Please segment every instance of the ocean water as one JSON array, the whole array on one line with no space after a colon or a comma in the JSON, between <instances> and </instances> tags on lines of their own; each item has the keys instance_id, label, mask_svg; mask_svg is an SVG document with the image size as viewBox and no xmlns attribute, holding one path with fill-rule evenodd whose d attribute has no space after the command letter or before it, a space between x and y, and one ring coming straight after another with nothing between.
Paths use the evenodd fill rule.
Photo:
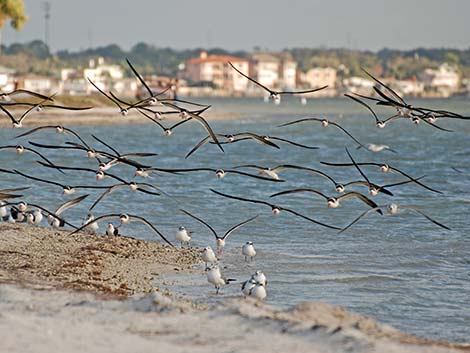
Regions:
<instances>
[{"instance_id":1,"label":"ocean water","mask_svg":"<svg viewBox=\"0 0 470 353\"><path fill-rule=\"evenodd\" d=\"M215 247L214 237L205 227L177 210L183 208L205 220L221 235L234 225L258 213L257 220L237 230L228 239L221 265L223 274L242 282L258 269L265 272L269 279L267 304L284 307L306 300L321 300L376 319L418 336L466 342L470 339L470 155L470 122L452 119L440 120L438 124L454 131L443 132L422 123L417 126L408 121L395 121L382 130L375 128L373 118L361 106L344 99L311 99L305 107L292 98L278 106L264 103L256 99L201 99L213 106L216 113L234 112L238 119L209 121L217 133L249 132L286 138L300 143L321 147L316 150L304 149L279 142L280 150L251 141L246 141L224 146L224 154L214 145L207 144L187 160L183 157L206 133L198 123L190 122L178 127L170 137L163 136L160 128L151 124L87 126L67 125L97 147L90 135L95 134L122 152L156 152L159 156L143 159L144 164L165 168L185 168L204 167L228 169L239 164L255 164L271 167L282 164L294 164L320 169L341 182L361 180L356 169L323 166L319 161L348 162L345 146L359 162L385 162L416 177L425 175L422 182L443 192L439 195L412 183L390 188L395 196L379 195L373 198L379 206L393 202L405 206L413 206L450 227L450 231L440 228L413 211L388 217L371 214L343 233L321 227L285 212L274 217L269 207L226 199L210 192L209 187L228 194L273 202L325 223L343 227L367 209L366 205L354 199L344 200L339 208L327 209L325 200L310 194L296 194L269 199L270 194L287 189L305 187L317 189L328 195L337 195L332 184L320 177L307 172L286 170L281 173L284 183L275 183L229 174L219 181L211 171L178 175L162 174L139 180L152 183L171 195L157 197L122 189L111 194L93 210L96 216L109 213L126 213L144 216L173 241L177 226L184 225L193 231L193 245ZM13 150L0 150L0 168L15 169L40 177L73 185L113 185L113 179L96 181L92 172L67 172L66 176L36 164L37 156L29 153L19 156ZM241 294L239 282L223 288L218 296L208 283L202 266L191 275L165 278L174 292L200 302L215 303ZM60 187L42 184L6 174L0 174L2 188L30 185L32 189L24 192L26 201L39 203L52 211L73 196L62 196ZM387 144L399 153L372 152L356 148L355 142L334 126L324 128L316 121L280 128L275 126L295 119L323 116L338 122L363 143ZM45 131L19 139L14 138L18 130L1 128L0 135L3 146L34 141L49 144L60 144L75 138ZM52 162L62 165L96 168L95 160L83 158L83 153L58 150L41 150ZM413 101L417 105L451 110L470 115L470 99ZM86 190L76 195L91 194L84 202L64 213L70 221L78 223L86 216L88 208L99 195L99 191ZM364 171L375 184L387 184L406 180L398 174L377 172L377 168L364 167ZM122 233L159 241L144 224L132 224L122 227ZM241 254L241 246L248 240L253 241L258 252L253 262L246 263ZM117 166L109 171L130 181L134 176L133 167ZM385 117L394 113L383 108L379 113ZM358 186L350 189L368 193L365 187Z\"/></svg>"}]
</instances>

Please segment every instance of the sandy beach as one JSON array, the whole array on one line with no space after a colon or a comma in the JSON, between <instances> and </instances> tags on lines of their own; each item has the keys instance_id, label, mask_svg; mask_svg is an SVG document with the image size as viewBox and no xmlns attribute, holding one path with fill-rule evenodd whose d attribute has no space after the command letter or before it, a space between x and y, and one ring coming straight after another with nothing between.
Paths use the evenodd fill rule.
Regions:
<instances>
[{"instance_id":1,"label":"sandy beach","mask_svg":"<svg viewBox=\"0 0 470 353\"><path fill-rule=\"evenodd\" d=\"M240 297L211 307L193 305L189 300L174 297L166 288L163 276L202 270L198 248L182 249L128 237L112 237L79 233L69 237L68 232L3 223L0 227L0 339L4 352L112 352L251 352L255 350L277 352L445 352L470 351L470 345L439 342L417 338L357 314L349 313L342 308L318 302L306 302L285 310L281 310Z\"/></svg>"},{"instance_id":2,"label":"sandy beach","mask_svg":"<svg viewBox=\"0 0 470 353\"><path fill-rule=\"evenodd\" d=\"M114 107L100 105L91 109L82 111L52 110L52 109L40 112L34 112L29 114L23 122L23 126L27 127L32 126L51 125L95 125L106 124L153 123L147 118L134 109L130 110L128 115L124 117L120 113L118 108ZM235 119L240 117L240 115L215 108L210 108L203 116L209 121ZM164 121L179 121L181 118L176 114L164 115ZM0 120L0 127L10 127L12 122L6 117ZM13 115L20 115L25 111L17 108L11 110ZM82 104L76 106L85 106Z\"/></svg>"}]
</instances>

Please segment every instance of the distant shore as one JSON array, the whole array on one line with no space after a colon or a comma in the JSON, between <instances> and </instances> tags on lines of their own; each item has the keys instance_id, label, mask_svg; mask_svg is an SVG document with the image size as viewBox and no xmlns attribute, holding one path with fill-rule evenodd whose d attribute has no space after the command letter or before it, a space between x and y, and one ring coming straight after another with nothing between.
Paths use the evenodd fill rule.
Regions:
<instances>
[{"instance_id":1,"label":"distant shore","mask_svg":"<svg viewBox=\"0 0 470 353\"><path fill-rule=\"evenodd\" d=\"M84 111L77 111L49 110L45 112L36 113L32 114L25 119L23 123L24 127L43 125L94 125L113 124L146 123L155 124L135 110L130 110L128 116L122 116L117 108L102 106ZM204 113L204 117L208 120L227 120L239 118L239 114L224 112L215 109ZM11 123L7 116L0 119L0 127L10 127ZM178 115L166 115L163 123L169 121L177 121L181 119Z\"/></svg>"},{"instance_id":2,"label":"distant shore","mask_svg":"<svg viewBox=\"0 0 470 353\"><path fill-rule=\"evenodd\" d=\"M200 272L204 268L200 262L198 249L181 249L128 237L112 237L79 233L71 236L67 232L2 223L0 229L0 337L2 348L11 353L28 352L42 353L63 351L72 352L92 351L117 353L134 351L145 352L241 352L266 351L267 347L274 352L401 352L470 352L470 344L457 344L420 339L357 314L349 313L342 308L322 303L304 303L287 310L280 310L250 300L234 299L209 308L198 306L183 298L176 298L166 289L164 277L184 272Z\"/></svg>"}]
</instances>

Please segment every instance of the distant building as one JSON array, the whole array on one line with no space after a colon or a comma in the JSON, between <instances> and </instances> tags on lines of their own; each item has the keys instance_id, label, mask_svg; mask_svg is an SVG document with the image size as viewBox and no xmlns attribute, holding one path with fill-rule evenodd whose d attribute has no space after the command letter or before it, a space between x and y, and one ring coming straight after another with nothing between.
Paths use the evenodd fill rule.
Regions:
<instances>
[{"instance_id":1,"label":"distant building","mask_svg":"<svg viewBox=\"0 0 470 353\"><path fill-rule=\"evenodd\" d=\"M310 88L317 88L327 86L330 88L334 88L336 84L337 76L337 70L333 68L329 67L323 68L319 67L315 67L302 74L301 77L302 82Z\"/></svg>"},{"instance_id":2,"label":"distant building","mask_svg":"<svg viewBox=\"0 0 470 353\"><path fill-rule=\"evenodd\" d=\"M464 91L467 96L470 96L470 78L463 78L462 80L462 84Z\"/></svg>"},{"instance_id":3,"label":"distant building","mask_svg":"<svg viewBox=\"0 0 470 353\"><path fill-rule=\"evenodd\" d=\"M105 64L104 59L101 57L96 60L92 59L89 62L89 67L83 70L83 77L87 80L89 79L99 86L102 89L112 89L115 83L123 79L124 77L124 72L121 66L117 65L113 65ZM87 90L90 92L95 90L90 83Z\"/></svg>"},{"instance_id":4,"label":"distant building","mask_svg":"<svg viewBox=\"0 0 470 353\"><path fill-rule=\"evenodd\" d=\"M160 98L175 98L179 84L179 80L173 77L164 76L156 75L149 75L144 77L145 81L151 90L156 93L161 93ZM142 84L137 87L136 95L139 100L148 97L148 91Z\"/></svg>"},{"instance_id":5,"label":"distant building","mask_svg":"<svg viewBox=\"0 0 470 353\"><path fill-rule=\"evenodd\" d=\"M419 96L423 94L424 90L424 83L415 79L411 79L407 80L398 80L393 83L393 87L397 90L399 94L406 96Z\"/></svg>"},{"instance_id":6,"label":"distant building","mask_svg":"<svg viewBox=\"0 0 470 353\"><path fill-rule=\"evenodd\" d=\"M256 53L251 55L250 60L250 75L261 84L274 89L294 89L297 85L297 64L289 53L281 53L277 54L267 53Z\"/></svg>"},{"instance_id":7,"label":"distant building","mask_svg":"<svg viewBox=\"0 0 470 353\"><path fill-rule=\"evenodd\" d=\"M58 89L58 82L53 78L48 76L44 76L35 74L29 74L25 75L16 77L17 83L17 87L20 88L36 92L47 95L57 91Z\"/></svg>"},{"instance_id":8,"label":"distant building","mask_svg":"<svg viewBox=\"0 0 470 353\"><path fill-rule=\"evenodd\" d=\"M9 68L3 67L5 66L0 66L0 89L3 89L7 87L12 77L15 73L15 71Z\"/></svg>"},{"instance_id":9,"label":"distant building","mask_svg":"<svg viewBox=\"0 0 470 353\"><path fill-rule=\"evenodd\" d=\"M282 88L291 89L295 89L297 85L297 62L293 58L291 54L287 52L283 52L278 55L280 58L280 72L279 77Z\"/></svg>"},{"instance_id":10,"label":"distant building","mask_svg":"<svg viewBox=\"0 0 470 353\"><path fill-rule=\"evenodd\" d=\"M272 88L279 88L280 68L280 60L276 57L270 54L264 53L259 53L251 55L250 60L250 76L256 80L263 85Z\"/></svg>"},{"instance_id":11,"label":"distant building","mask_svg":"<svg viewBox=\"0 0 470 353\"><path fill-rule=\"evenodd\" d=\"M456 67L450 65L446 63L442 63L437 69L433 69L429 68L424 70L419 76L419 79L424 83L425 89L429 91L438 93L443 96L448 96L458 91L460 82L460 77L457 71Z\"/></svg>"},{"instance_id":12,"label":"distant building","mask_svg":"<svg viewBox=\"0 0 470 353\"><path fill-rule=\"evenodd\" d=\"M197 84L198 83L203 84L212 83L215 87L233 92L245 92L248 86L248 80L231 68L228 62L230 62L240 71L248 74L249 70L249 61L245 59L237 57L225 55L208 55L204 50L198 58L189 59L186 63L186 68L184 76L187 80Z\"/></svg>"},{"instance_id":13,"label":"distant building","mask_svg":"<svg viewBox=\"0 0 470 353\"><path fill-rule=\"evenodd\" d=\"M61 79L60 92L73 95L85 95L97 90L88 82L88 78L95 83L101 90L115 90L119 93L126 93L131 91L130 95L134 95L137 89L137 84L134 84L124 77L124 71L121 66L106 64L103 57L96 59L90 59L88 68L82 70L73 68L66 68L61 70L60 75Z\"/></svg>"},{"instance_id":14,"label":"distant building","mask_svg":"<svg viewBox=\"0 0 470 353\"><path fill-rule=\"evenodd\" d=\"M350 91L361 94L368 95L373 93L373 88L375 83L372 81L361 77L353 76L354 77L350 77L343 80L343 85L347 91Z\"/></svg>"},{"instance_id":15,"label":"distant building","mask_svg":"<svg viewBox=\"0 0 470 353\"><path fill-rule=\"evenodd\" d=\"M101 57L96 60L92 58L89 62L89 67L83 71L85 78L88 78L93 81L99 81L108 79L115 80L119 80L124 77L124 73L122 67L118 65L113 65L105 64L104 58Z\"/></svg>"}]
</instances>

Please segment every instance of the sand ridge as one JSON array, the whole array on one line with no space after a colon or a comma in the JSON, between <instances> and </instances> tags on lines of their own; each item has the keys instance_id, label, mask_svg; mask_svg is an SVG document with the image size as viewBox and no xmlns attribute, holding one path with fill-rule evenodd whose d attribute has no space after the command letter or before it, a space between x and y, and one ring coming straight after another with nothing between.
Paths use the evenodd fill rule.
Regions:
<instances>
[{"instance_id":1,"label":"sand ridge","mask_svg":"<svg viewBox=\"0 0 470 353\"><path fill-rule=\"evenodd\" d=\"M0 282L46 283L55 288L70 288L88 290L101 294L126 297L136 293L149 292L154 289L152 283L155 278L161 275L187 269L199 261L199 250L195 248L175 248L156 242L150 242L123 236L113 237L80 233L69 235L70 231L60 231L17 224L1 223L0 228Z\"/></svg>"}]
</instances>

